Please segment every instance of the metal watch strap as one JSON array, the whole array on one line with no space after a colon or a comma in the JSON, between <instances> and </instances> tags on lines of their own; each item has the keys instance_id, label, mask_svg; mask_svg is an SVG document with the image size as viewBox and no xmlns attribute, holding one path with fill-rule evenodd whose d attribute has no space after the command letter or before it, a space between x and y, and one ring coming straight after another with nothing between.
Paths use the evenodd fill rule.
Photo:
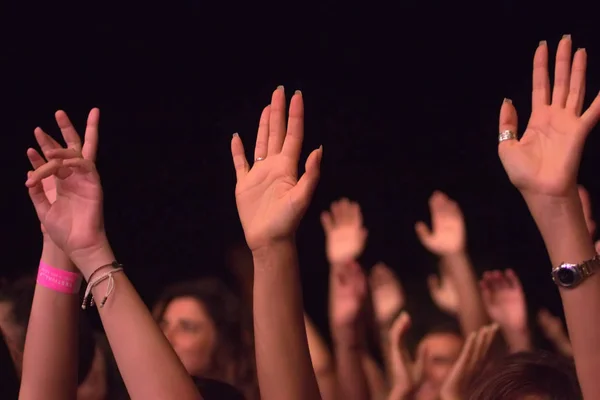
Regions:
<instances>
[{"instance_id":1,"label":"metal watch strap","mask_svg":"<svg viewBox=\"0 0 600 400\"><path fill-rule=\"evenodd\" d=\"M585 279L592 275L599 269L600 269L600 255L597 254L596 256L591 259L579 264L579 268L582 274L582 278Z\"/></svg>"}]
</instances>

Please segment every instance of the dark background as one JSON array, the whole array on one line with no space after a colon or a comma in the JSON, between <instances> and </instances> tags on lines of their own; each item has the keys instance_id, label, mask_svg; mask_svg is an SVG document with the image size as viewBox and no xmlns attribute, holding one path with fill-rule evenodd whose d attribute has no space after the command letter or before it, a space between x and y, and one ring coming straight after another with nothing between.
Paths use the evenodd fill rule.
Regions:
<instances>
[{"instance_id":1,"label":"dark background","mask_svg":"<svg viewBox=\"0 0 600 400\"><path fill-rule=\"evenodd\" d=\"M522 278L532 310L544 306L560 314L560 302L549 275L550 267L541 239L521 198L506 177L496 153L498 111L504 97L512 98L519 112L522 132L530 110L531 61L538 42L546 38L553 52L562 34L572 33L575 46L589 49L588 102L600 88L600 41L592 11L570 3L499 1L475 5L457 2L405 2L379 6L374 3L309 5L285 1L274 7L186 1L132 7L39 5L21 4L3 13L2 38L3 155L0 159L4 182L2 194L2 275L11 278L36 269L40 250L39 226L23 184L29 167L24 151L34 144L33 129L38 125L57 136L53 115L58 108L66 110L82 134L90 107L101 108L101 143L98 162L105 190L106 226L115 251L144 299L150 304L164 284L203 275L225 275L226 249L243 238L234 203L234 174L228 147L232 133L239 132L250 155L259 115L277 85L284 84L289 95L297 88L303 90L306 107L305 155L322 144L324 148L321 183L298 235L306 308L322 327L325 322L327 271L319 213L338 197L347 196L361 203L370 235L364 262L366 268L382 259L398 272L418 308L431 309L425 290L425 277L434 270L434 261L416 241L413 226L416 220L428 218L427 197L437 188L459 201L468 222L469 247L478 271L513 266ZM590 190L593 200L600 198L594 153L600 145L597 133L590 136L579 180Z\"/></svg>"}]
</instances>

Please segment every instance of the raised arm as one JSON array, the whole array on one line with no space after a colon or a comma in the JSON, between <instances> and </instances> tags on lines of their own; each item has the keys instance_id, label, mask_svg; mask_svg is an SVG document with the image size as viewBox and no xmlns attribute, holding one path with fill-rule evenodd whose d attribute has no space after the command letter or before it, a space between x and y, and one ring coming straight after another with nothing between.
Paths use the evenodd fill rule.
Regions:
<instances>
[{"instance_id":1,"label":"raised arm","mask_svg":"<svg viewBox=\"0 0 600 400\"><path fill-rule=\"evenodd\" d=\"M599 399L600 385L598 374L600 366L600 273L593 274L578 285L567 287L568 281L575 278L582 267L569 268L562 263L580 264L595 258L596 254L584 216L576 182L583 148L587 136L600 117L600 97L596 96L591 106L582 114L585 88L586 51L582 49L577 50L571 63L571 36L565 36L559 43L556 58L553 91L549 83L548 62L548 48L546 42L541 42L534 56L533 75L532 112L525 132L521 140L517 139L517 113L511 101L504 101L500 113L499 154L503 165L511 181L520 191L541 233L553 265L557 272L555 276L559 286L574 354L578 377L585 399Z\"/></svg>"},{"instance_id":2,"label":"raised arm","mask_svg":"<svg viewBox=\"0 0 600 400\"><path fill-rule=\"evenodd\" d=\"M42 226L43 246L38 277L28 327L23 358L23 369L20 395L20 399L76 399L77 385L78 337L77 333L79 306L78 294L81 283L80 274L67 255L55 244ZM84 157L94 160L96 152L98 133L99 109L94 109L89 113L82 152ZM45 197L50 204L56 200L56 190L55 177L51 176L42 180L42 185L36 188L40 191L36 195ZM60 148L60 145L43 132L39 127L34 133L44 155L52 149ZM58 111L55 116L65 139L74 128L64 111ZM34 170L44 165L45 161L35 149L28 149L27 155Z\"/></svg>"},{"instance_id":3,"label":"raised arm","mask_svg":"<svg viewBox=\"0 0 600 400\"><path fill-rule=\"evenodd\" d=\"M304 323L302 297L295 241L296 230L309 204L318 182L322 155L322 148L313 151L306 160L306 172L298 179L298 165L303 141L304 113L302 94L298 91L292 96L286 130L286 101L283 86L274 91L270 105L265 108L261 116L257 135L253 167L249 167L240 137L235 133L231 143L231 149L237 180L235 192L238 211L248 246L252 252L254 261L254 320L257 372L262 400L297 399L307 400L320 399L319 391L311 363Z\"/></svg>"},{"instance_id":4,"label":"raised arm","mask_svg":"<svg viewBox=\"0 0 600 400\"><path fill-rule=\"evenodd\" d=\"M124 273L114 268L115 258L109 245L104 228L102 208L102 188L93 160L82 156L80 138L74 130L68 129L62 131L69 148L56 148L45 151L48 162L39 165L28 177L26 185L39 218L50 239L69 256L93 288L92 294L99 306L99 313L122 377L132 398L161 399L196 399L200 397L191 379ZM56 201L51 204L43 191L42 180L55 176L56 188ZM74 357L68 352L53 355L58 358L52 362L59 363L63 357ZM51 140L45 133L39 132L38 141L46 142Z\"/></svg>"},{"instance_id":5,"label":"raised arm","mask_svg":"<svg viewBox=\"0 0 600 400\"><path fill-rule=\"evenodd\" d=\"M443 193L436 191L429 200L432 224L432 231L422 222L418 222L415 228L421 243L431 252L440 257L441 269L441 274L451 280L458 295L458 316L462 330L465 335L477 330L485 324L487 319L481 299L476 277L466 249L466 230L463 216L458 204Z\"/></svg>"}]
</instances>

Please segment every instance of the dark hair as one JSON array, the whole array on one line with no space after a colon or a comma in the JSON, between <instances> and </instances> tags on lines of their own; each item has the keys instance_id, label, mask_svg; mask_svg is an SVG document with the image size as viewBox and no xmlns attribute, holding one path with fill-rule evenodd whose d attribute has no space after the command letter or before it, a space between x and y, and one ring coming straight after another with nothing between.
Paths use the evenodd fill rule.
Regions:
<instances>
[{"instance_id":1,"label":"dark hair","mask_svg":"<svg viewBox=\"0 0 600 400\"><path fill-rule=\"evenodd\" d=\"M472 400L496 400L520 398L529 395L543 396L548 400L578 400L582 398L572 360L547 352L537 352L533 353L516 353L505 357L478 376L471 386L468 398Z\"/></svg>"},{"instance_id":2,"label":"dark hair","mask_svg":"<svg viewBox=\"0 0 600 400\"><path fill-rule=\"evenodd\" d=\"M207 400L244 400L243 394L238 390L232 386L226 383L210 379L200 378L194 378L195 384L203 398Z\"/></svg>"},{"instance_id":3,"label":"dark hair","mask_svg":"<svg viewBox=\"0 0 600 400\"><path fill-rule=\"evenodd\" d=\"M168 305L174 299L184 297L192 297L203 305L213 322L217 332L217 342L211 358L211 365L205 377L229 383L245 393L248 398L253 398L257 392L253 344L251 331L245 321L245 313L241 302L227 287L223 282L211 278L190 282L186 282L173 285L166 288L156 304L154 315L157 320L161 320Z\"/></svg>"},{"instance_id":4,"label":"dark hair","mask_svg":"<svg viewBox=\"0 0 600 400\"><path fill-rule=\"evenodd\" d=\"M0 302L7 302L11 304L12 312L12 321L21 328L23 333L21 337L17 338L17 344L21 353L24 351L25 338L30 316L36 284L35 277L28 276L20 279L11 284L4 285L0 291ZM79 314L79 337L78 384L81 384L87 376L91 368L95 350L95 343L92 328L84 313Z\"/></svg>"},{"instance_id":5,"label":"dark hair","mask_svg":"<svg viewBox=\"0 0 600 400\"><path fill-rule=\"evenodd\" d=\"M19 392L19 381L16 369L8 347L5 341L2 331L0 329L0 398L10 400L18 398Z\"/></svg>"}]
</instances>

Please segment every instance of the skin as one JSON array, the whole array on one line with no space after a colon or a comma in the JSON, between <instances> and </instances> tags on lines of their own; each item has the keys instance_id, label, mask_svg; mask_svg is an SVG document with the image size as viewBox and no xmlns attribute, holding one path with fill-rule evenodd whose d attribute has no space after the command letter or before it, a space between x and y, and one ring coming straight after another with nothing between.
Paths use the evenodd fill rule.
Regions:
<instances>
[{"instance_id":1,"label":"skin","mask_svg":"<svg viewBox=\"0 0 600 400\"><path fill-rule=\"evenodd\" d=\"M440 388L448 375L459 356L463 345L463 339L455 334L449 333L432 333L425 336L418 345L417 352L419 354L425 353L425 358L423 368L423 382L416 394L416 399L421 400L436 399Z\"/></svg>"},{"instance_id":2,"label":"skin","mask_svg":"<svg viewBox=\"0 0 600 400\"><path fill-rule=\"evenodd\" d=\"M217 334L214 324L203 304L191 297L181 297L170 302L166 308L160 324L162 330L188 372L195 376L201 376L209 369L214 348L216 344Z\"/></svg>"}]
</instances>

